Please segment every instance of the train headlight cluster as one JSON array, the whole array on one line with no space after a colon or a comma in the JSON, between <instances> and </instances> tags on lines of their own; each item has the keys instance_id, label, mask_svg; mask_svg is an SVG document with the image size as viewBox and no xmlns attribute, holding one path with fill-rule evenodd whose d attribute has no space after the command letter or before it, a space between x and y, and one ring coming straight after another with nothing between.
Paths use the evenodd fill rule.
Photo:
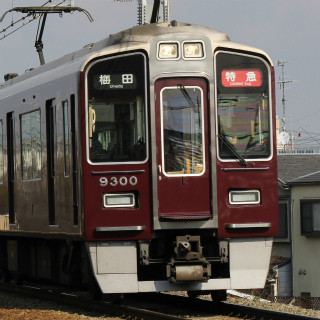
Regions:
<instances>
[{"instance_id":1,"label":"train headlight cluster","mask_svg":"<svg viewBox=\"0 0 320 320\"><path fill-rule=\"evenodd\" d=\"M204 57L203 44L200 42L184 42L183 45L183 52L184 58L189 59L198 58L202 58Z\"/></svg>"},{"instance_id":2,"label":"train headlight cluster","mask_svg":"<svg viewBox=\"0 0 320 320\"><path fill-rule=\"evenodd\" d=\"M105 208L124 207L134 207L135 205L135 197L133 193L126 193L124 194L120 193L118 194L112 193L108 194L104 194L103 201L104 199L103 203Z\"/></svg>"},{"instance_id":3,"label":"train headlight cluster","mask_svg":"<svg viewBox=\"0 0 320 320\"><path fill-rule=\"evenodd\" d=\"M260 202L260 191L258 190L236 190L234 191L230 191L229 194L229 203L232 204L259 204Z\"/></svg>"},{"instance_id":4,"label":"train headlight cluster","mask_svg":"<svg viewBox=\"0 0 320 320\"><path fill-rule=\"evenodd\" d=\"M182 50L182 58L186 60L197 59L201 59L205 58L204 42L200 41L184 41L182 45L178 42L158 42L157 58L160 60L177 60L181 58L180 51Z\"/></svg>"},{"instance_id":5,"label":"train headlight cluster","mask_svg":"<svg viewBox=\"0 0 320 320\"><path fill-rule=\"evenodd\" d=\"M163 43L159 43L158 48L158 58L161 59L175 60L179 58L179 47L178 43L169 43L165 42Z\"/></svg>"}]
</instances>

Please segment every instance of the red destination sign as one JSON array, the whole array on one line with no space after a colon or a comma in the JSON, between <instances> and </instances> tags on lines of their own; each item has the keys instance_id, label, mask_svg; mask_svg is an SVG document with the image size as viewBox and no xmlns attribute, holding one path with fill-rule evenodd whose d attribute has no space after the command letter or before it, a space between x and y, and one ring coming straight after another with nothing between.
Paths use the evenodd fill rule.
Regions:
<instances>
[{"instance_id":1,"label":"red destination sign","mask_svg":"<svg viewBox=\"0 0 320 320\"><path fill-rule=\"evenodd\" d=\"M222 73L222 85L225 87L260 87L262 84L262 76L261 71L257 70L245 70L241 69L243 70L223 70Z\"/></svg>"}]
</instances>

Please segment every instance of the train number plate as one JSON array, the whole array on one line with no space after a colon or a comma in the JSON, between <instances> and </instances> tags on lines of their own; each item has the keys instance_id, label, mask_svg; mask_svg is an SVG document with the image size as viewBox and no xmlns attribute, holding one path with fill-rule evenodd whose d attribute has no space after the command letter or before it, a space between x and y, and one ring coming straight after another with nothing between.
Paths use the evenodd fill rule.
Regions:
<instances>
[{"instance_id":1,"label":"train number plate","mask_svg":"<svg viewBox=\"0 0 320 320\"><path fill-rule=\"evenodd\" d=\"M125 186L129 185L133 186L137 185L138 181L138 179L136 176L124 177L126 176L122 176L120 177L111 177L109 178L105 177L101 177L99 180L101 188L102 187L110 186L115 187L120 185L121 186Z\"/></svg>"}]
</instances>

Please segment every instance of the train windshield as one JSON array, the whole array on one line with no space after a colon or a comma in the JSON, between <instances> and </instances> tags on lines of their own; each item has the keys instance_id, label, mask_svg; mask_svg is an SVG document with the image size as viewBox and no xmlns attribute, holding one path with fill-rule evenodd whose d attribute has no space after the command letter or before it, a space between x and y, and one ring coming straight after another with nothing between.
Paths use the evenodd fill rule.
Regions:
<instances>
[{"instance_id":1,"label":"train windshield","mask_svg":"<svg viewBox=\"0 0 320 320\"><path fill-rule=\"evenodd\" d=\"M222 159L238 159L242 164L246 164L245 159L252 159L269 158L271 154L270 109L269 71L265 63L260 59L245 55L235 54L221 52L216 55L217 77L217 101L219 156Z\"/></svg>"},{"instance_id":2,"label":"train windshield","mask_svg":"<svg viewBox=\"0 0 320 320\"><path fill-rule=\"evenodd\" d=\"M94 163L105 162L138 162L145 161L147 156L146 145L145 77L145 59L144 55L138 53L98 61L93 64L87 73L87 110L88 146L89 160Z\"/></svg>"},{"instance_id":3,"label":"train windshield","mask_svg":"<svg viewBox=\"0 0 320 320\"><path fill-rule=\"evenodd\" d=\"M166 87L161 92L161 104L162 124L163 156L162 160L165 174L168 175L176 174L187 175L202 174L204 170L204 162L203 141L204 137L203 130L203 94L201 88L197 87L185 87L180 83L175 87Z\"/></svg>"}]
</instances>

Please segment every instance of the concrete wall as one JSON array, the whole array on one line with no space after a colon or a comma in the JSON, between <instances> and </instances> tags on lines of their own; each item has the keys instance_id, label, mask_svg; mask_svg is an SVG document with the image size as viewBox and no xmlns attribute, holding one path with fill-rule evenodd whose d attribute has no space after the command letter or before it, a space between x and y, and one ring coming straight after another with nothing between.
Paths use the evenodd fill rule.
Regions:
<instances>
[{"instance_id":1,"label":"concrete wall","mask_svg":"<svg viewBox=\"0 0 320 320\"><path fill-rule=\"evenodd\" d=\"M293 269L293 296L301 296L302 291L311 293L311 297L320 297L320 274L319 270L320 260L320 236L313 237L309 237L301 235L300 203L300 200L305 199L320 199L320 184L316 184L312 185L296 185L292 186L291 196L293 203L292 243L293 250L292 251L293 255L292 259Z\"/></svg>"}]
</instances>

